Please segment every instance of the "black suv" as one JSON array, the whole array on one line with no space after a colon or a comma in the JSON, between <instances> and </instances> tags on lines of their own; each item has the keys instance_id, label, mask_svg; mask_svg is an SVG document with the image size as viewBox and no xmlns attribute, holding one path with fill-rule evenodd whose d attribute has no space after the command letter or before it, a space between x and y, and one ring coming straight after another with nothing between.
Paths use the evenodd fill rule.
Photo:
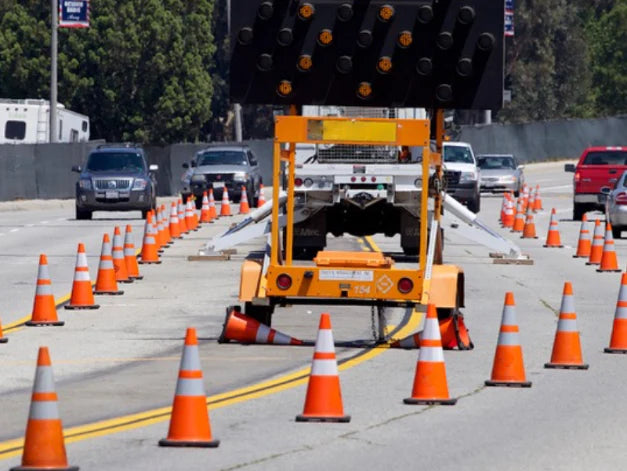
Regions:
<instances>
[{"instance_id":1,"label":"black suv","mask_svg":"<svg viewBox=\"0 0 627 471\"><path fill-rule=\"evenodd\" d=\"M196 197L196 207L201 208L203 192L213 188L214 196L219 201L222 197L223 190L226 186L230 198L236 202L240 200L242 186L246 187L247 197L251 207L256 204L259 193L259 185L263 182L257 160L251 149L245 145L217 145L206 148L196 153L194 160L189 164L184 162L183 167L187 169L182 178L182 195L185 200L193 193Z\"/></svg>"},{"instance_id":2,"label":"black suv","mask_svg":"<svg viewBox=\"0 0 627 471\"><path fill-rule=\"evenodd\" d=\"M76 184L76 219L92 219L92 211L121 211L140 210L144 219L148 211L156 207L156 186L155 173L158 169L157 165L148 166L144 151L141 147L132 145L100 145L89 154L85 168L78 166L73 166L72 171L80 173L79 180Z\"/></svg>"}]
</instances>

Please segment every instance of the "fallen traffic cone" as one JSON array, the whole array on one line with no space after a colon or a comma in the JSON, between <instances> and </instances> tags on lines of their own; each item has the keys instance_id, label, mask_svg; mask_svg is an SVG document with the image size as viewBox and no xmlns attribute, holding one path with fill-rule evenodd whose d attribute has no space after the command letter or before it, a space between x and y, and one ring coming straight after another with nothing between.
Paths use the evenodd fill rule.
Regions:
<instances>
[{"instance_id":1,"label":"fallen traffic cone","mask_svg":"<svg viewBox=\"0 0 627 471\"><path fill-rule=\"evenodd\" d=\"M532 210L528 208L525 223L522 234L521 238L531 238L536 239L538 238L536 234L535 224Z\"/></svg>"},{"instance_id":2,"label":"fallen traffic cone","mask_svg":"<svg viewBox=\"0 0 627 471\"><path fill-rule=\"evenodd\" d=\"M180 226L178 219L178 213L177 206L176 202L172 202L171 207L170 219L169 226L169 230L172 238L181 238Z\"/></svg>"},{"instance_id":3,"label":"fallen traffic cone","mask_svg":"<svg viewBox=\"0 0 627 471\"><path fill-rule=\"evenodd\" d=\"M204 191L203 194L200 223L209 223L213 222L210 213L208 196L206 191Z\"/></svg>"},{"instance_id":4,"label":"fallen traffic cone","mask_svg":"<svg viewBox=\"0 0 627 471\"><path fill-rule=\"evenodd\" d=\"M194 223L194 216L193 203L191 198L188 198L186 205L185 212L185 221L186 225L190 231L195 231L196 229Z\"/></svg>"},{"instance_id":5,"label":"fallen traffic cone","mask_svg":"<svg viewBox=\"0 0 627 471\"><path fill-rule=\"evenodd\" d=\"M596 218L593 236L590 253L587 265L599 265L602 257L604 244L604 238L603 229L600 220Z\"/></svg>"},{"instance_id":6,"label":"fallen traffic cone","mask_svg":"<svg viewBox=\"0 0 627 471\"><path fill-rule=\"evenodd\" d=\"M458 399L449 397L446 375L446 371L438 321L435 305L430 303L427 307L427 314L420 342L420 348L415 372L414 383L411 397L404 399L404 404L429 404L454 405Z\"/></svg>"},{"instance_id":7,"label":"fallen traffic cone","mask_svg":"<svg viewBox=\"0 0 627 471\"><path fill-rule=\"evenodd\" d=\"M124 251L123 240L119 226L115 226L113 239L112 256L116 278L116 281L122 283L131 283L134 281L129 278Z\"/></svg>"},{"instance_id":8,"label":"fallen traffic cone","mask_svg":"<svg viewBox=\"0 0 627 471\"><path fill-rule=\"evenodd\" d=\"M3 336L2 324L0 320L0 343L7 343L9 339L8 338Z\"/></svg>"},{"instance_id":9,"label":"fallen traffic cone","mask_svg":"<svg viewBox=\"0 0 627 471\"><path fill-rule=\"evenodd\" d=\"M266 202L264 194L264 186L261 182L259 185L259 192L257 204L257 208L258 208L264 205Z\"/></svg>"},{"instance_id":10,"label":"fallen traffic cone","mask_svg":"<svg viewBox=\"0 0 627 471\"><path fill-rule=\"evenodd\" d=\"M558 227L558 222L555 208L553 208L551 214L550 223L546 241L543 247L555 247L560 248L564 246L561 243L561 239Z\"/></svg>"},{"instance_id":11,"label":"fallen traffic cone","mask_svg":"<svg viewBox=\"0 0 627 471\"><path fill-rule=\"evenodd\" d=\"M146 219L145 229L142 247L141 258L138 264L160 264L161 262L159 258L158 248L155 236L155 230L151 218L151 213L149 213Z\"/></svg>"},{"instance_id":12,"label":"fallen traffic cone","mask_svg":"<svg viewBox=\"0 0 627 471\"><path fill-rule=\"evenodd\" d=\"M545 368L582 369L588 369L589 364L583 364L579 333L577 328L572 286L570 282L565 282L558 323L550 362L545 364Z\"/></svg>"},{"instance_id":13,"label":"fallen traffic cone","mask_svg":"<svg viewBox=\"0 0 627 471\"><path fill-rule=\"evenodd\" d=\"M609 347L604 349L604 353L620 353L627 354L627 273L623 273L621 279L621 284L618 296Z\"/></svg>"},{"instance_id":14,"label":"fallen traffic cone","mask_svg":"<svg viewBox=\"0 0 627 471\"><path fill-rule=\"evenodd\" d=\"M536 185L535 195L534 200L534 210L537 211L543 210L542 199L541 201L539 190L539 185Z\"/></svg>"},{"instance_id":15,"label":"fallen traffic cone","mask_svg":"<svg viewBox=\"0 0 627 471\"><path fill-rule=\"evenodd\" d=\"M122 290L118 290L112 254L112 249L110 239L108 234L104 233L98 272L94 292L94 294L101 295L120 295L124 293Z\"/></svg>"},{"instance_id":16,"label":"fallen traffic cone","mask_svg":"<svg viewBox=\"0 0 627 471\"><path fill-rule=\"evenodd\" d=\"M599 272L620 272L618 265L611 225L608 221L606 227L603 250L600 263L600 267L595 271Z\"/></svg>"},{"instance_id":17,"label":"fallen traffic cone","mask_svg":"<svg viewBox=\"0 0 627 471\"><path fill-rule=\"evenodd\" d=\"M350 415L344 415L340 383L330 318L329 313L323 313L320 318L319 327L313 355L311 371L309 378L303 413L295 417L297 422L306 422L310 421L323 422L340 422L345 423L350 421Z\"/></svg>"},{"instance_id":18,"label":"fallen traffic cone","mask_svg":"<svg viewBox=\"0 0 627 471\"><path fill-rule=\"evenodd\" d=\"M218 340L219 343L224 343L232 341L248 344L298 345L302 345L303 341L289 336L273 329L240 312L238 306L228 307L222 332Z\"/></svg>"},{"instance_id":19,"label":"fallen traffic cone","mask_svg":"<svg viewBox=\"0 0 627 471\"><path fill-rule=\"evenodd\" d=\"M523 232L525 222L524 217L524 213L523 202L521 198L518 199L516 213L514 221L512 228L512 232Z\"/></svg>"},{"instance_id":20,"label":"fallen traffic cone","mask_svg":"<svg viewBox=\"0 0 627 471\"><path fill-rule=\"evenodd\" d=\"M589 226L587 216L584 212L582 219L579 236L576 254L572 256L575 258L585 258L589 257L591 248L591 236L588 227Z\"/></svg>"},{"instance_id":21,"label":"fallen traffic cone","mask_svg":"<svg viewBox=\"0 0 627 471\"><path fill-rule=\"evenodd\" d=\"M132 232L132 226L127 224L126 229L124 243L124 254L127 271L129 278L136 280L140 280L144 277L140 275L133 235Z\"/></svg>"},{"instance_id":22,"label":"fallen traffic cone","mask_svg":"<svg viewBox=\"0 0 627 471\"><path fill-rule=\"evenodd\" d=\"M185 217L185 207L182 201L183 200L179 198L178 203L178 212L179 230L181 235L185 234L187 233L189 229L186 224Z\"/></svg>"},{"instance_id":23,"label":"fallen traffic cone","mask_svg":"<svg viewBox=\"0 0 627 471\"><path fill-rule=\"evenodd\" d=\"M519 328L517 322L515 308L514 296L512 292L506 292L505 297L501 325L492 370L491 379L484 382L488 386L531 387L532 383L526 380L523 358L522 349L519 338Z\"/></svg>"},{"instance_id":24,"label":"fallen traffic cone","mask_svg":"<svg viewBox=\"0 0 627 471\"><path fill-rule=\"evenodd\" d=\"M188 328L186 334L172 410L168 434L166 438L159 441L159 446L184 447L217 447L220 442L212 437L211 429L200 361L196 332L195 328Z\"/></svg>"},{"instance_id":25,"label":"fallen traffic cone","mask_svg":"<svg viewBox=\"0 0 627 471\"><path fill-rule=\"evenodd\" d=\"M228 190L226 186L224 186L223 191L222 199L221 203L220 214L221 217L226 216L228 216L227 217L232 215L231 213L229 199Z\"/></svg>"},{"instance_id":26,"label":"fallen traffic cone","mask_svg":"<svg viewBox=\"0 0 627 471\"><path fill-rule=\"evenodd\" d=\"M465 325L463 316L459 311L455 311L451 316L438 320L442 342L442 349L449 350L456 348L460 350L470 350L475 347L469 336L469 332ZM390 348L417 349L420 348L420 344L421 332L418 332L404 338L391 341L389 345Z\"/></svg>"},{"instance_id":27,"label":"fallen traffic cone","mask_svg":"<svg viewBox=\"0 0 627 471\"><path fill-rule=\"evenodd\" d=\"M209 214L212 221L216 219L218 217L217 212L215 205L215 201L212 188L210 188L209 191Z\"/></svg>"},{"instance_id":28,"label":"fallen traffic cone","mask_svg":"<svg viewBox=\"0 0 627 471\"><path fill-rule=\"evenodd\" d=\"M98 309L100 306L95 303L92 287L84 244L79 242L76 260L75 271L71 295L70 302L63 307L66 309Z\"/></svg>"},{"instance_id":29,"label":"fallen traffic cone","mask_svg":"<svg viewBox=\"0 0 627 471\"><path fill-rule=\"evenodd\" d=\"M64 322L58 320L55 302L52 290L46 255L40 254L37 283L31 320L26 322L25 325L30 326L44 326L48 325L57 326L63 326Z\"/></svg>"},{"instance_id":30,"label":"fallen traffic cone","mask_svg":"<svg viewBox=\"0 0 627 471\"><path fill-rule=\"evenodd\" d=\"M507 207L505 211L503 222L503 227L506 228L512 228L514 224L515 217L514 210L514 204L513 199L510 199L507 204Z\"/></svg>"},{"instance_id":31,"label":"fallen traffic cone","mask_svg":"<svg viewBox=\"0 0 627 471\"><path fill-rule=\"evenodd\" d=\"M35 471L40 470L69 471L78 471L78 467L68 465L64 441L62 424L59 414L53 374L48 348L40 347L39 349L29 415L25 434L21 466L13 467L10 471Z\"/></svg>"},{"instance_id":32,"label":"fallen traffic cone","mask_svg":"<svg viewBox=\"0 0 627 471\"><path fill-rule=\"evenodd\" d=\"M241 194L239 210L239 214L247 214L250 212L250 208L247 195L246 187L242 185L241 190Z\"/></svg>"}]
</instances>

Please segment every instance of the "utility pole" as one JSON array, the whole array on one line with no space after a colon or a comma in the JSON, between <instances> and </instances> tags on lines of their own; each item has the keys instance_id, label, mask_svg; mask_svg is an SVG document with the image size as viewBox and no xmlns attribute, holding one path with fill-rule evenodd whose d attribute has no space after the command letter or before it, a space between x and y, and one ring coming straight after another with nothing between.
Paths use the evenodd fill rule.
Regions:
<instances>
[{"instance_id":1,"label":"utility pole","mask_svg":"<svg viewBox=\"0 0 627 471\"><path fill-rule=\"evenodd\" d=\"M235 137L236 142L242 142L243 138L241 108L241 104L237 103L234 103L233 106L234 117ZM231 0L226 0L227 4L227 33L230 38L231 14Z\"/></svg>"},{"instance_id":2,"label":"utility pole","mask_svg":"<svg viewBox=\"0 0 627 471\"><path fill-rule=\"evenodd\" d=\"M51 26L52 30L51 37L51 80L50 85L49 132L49 142L53 143L57 142L57 55L58 11L58 0L51 0Z\"/></svg>"}]
</instances>

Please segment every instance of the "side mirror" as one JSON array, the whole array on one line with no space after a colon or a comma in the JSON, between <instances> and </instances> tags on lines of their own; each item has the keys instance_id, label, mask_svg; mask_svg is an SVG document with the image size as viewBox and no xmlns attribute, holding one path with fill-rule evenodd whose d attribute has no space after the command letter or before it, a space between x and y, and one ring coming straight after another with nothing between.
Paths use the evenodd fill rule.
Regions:
<instances>
[{"instance_id":1,"label":"side mirror","mask_svg":"<svg viewBox=\"0 0 627 471\"><path fill-rule=\"evenodd\" d=\"M73 165L71 169L72 172L81 173L82 171L82 167L79 165Z\"/></svg>"},{"instance_id":2,"label":"side mirror","mask_svg":"<svg viewBox=\"0 0 627 471\"><path fill-rule=\"evenodd\" d=\"M150 172L154 172L158 171L159 167L158 165L154 164L150 165L149 166L149 170Z\"/></svg>"},{"instance_id":3,"label":"side mirror","mask_svg":"<svg viewBox=\"0 0 627 471\"><path fill-rule=\"evenodd\" d=\"M189 168L189 164L186 162L182 164L182 168L187 169Z\"/></svg>"},{"instance_id":4,"label":"side mirror","mask_svg":"<svg viewBox=\"0 0 627 471\"><path fill-rule=\"evenodd\" d=\"M197 167L197 165L195 161L191 161L191 166L192 168Z\"/></svg>"},{"instance_id":5,"label":"side mirror","mask_svg":"<svg viewBox=\"0 0 627 471\"><path fill-rule=\"evenodd\" d=\"M569 163L568 163L564 165L564 171L567 172L575 172L575 164Z\"/></svg>"},{"instance_id":6,"label":"side mirror","mask_svg":"<svg viewBox=\"0 0 627 471\"><path fill-rule=\"evenodd\" d=\"M601 191L601 193L605 195L609 195L611 193L611 189L608 187L602 187L600 191Z\"/></svg>"}]
</instances>

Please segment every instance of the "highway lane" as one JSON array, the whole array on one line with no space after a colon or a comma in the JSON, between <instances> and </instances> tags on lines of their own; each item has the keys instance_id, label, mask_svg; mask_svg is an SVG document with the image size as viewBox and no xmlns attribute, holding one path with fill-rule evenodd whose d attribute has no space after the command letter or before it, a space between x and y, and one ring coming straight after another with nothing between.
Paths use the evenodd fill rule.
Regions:
<instances>
[{"instance_id":1,"label":"highway lane","mask_svg":"<svg viewBox=\"0 0 627 471\"><path fill-rule=\"evenodd\" d=\"M157 448L156 441L166 435L166 422L68 445L69 460L88 469L293 469L348 469L386 466L477 469L593 469L617 467L624 462L624 433L619 414L625 377L624 356L611 356L600 353L608 343L620 274L600 274L572 257L580 224L570 221L571 195L568 186L571 176L562 172L559 164L527 166L528 181L534 184L534 177L550 180L543 195L545 211L536 217L539 240L517 240L536 262L533 266L493 265L487 255L490 250L471 244L447 231L445 260L463 266L467 282L465 315L476 347L472 352L446 352L450 394L461 398L455 407L411 407L401 403L410 393L417 353L413 351L389 351L341 373L345 410L354 417L350 424L295 424L292 418L302 410L304 385L242 403L212 409L213 433L223 441L217 450L174 450ZM514 290L528 377L534 384L529 390L484 388L483 381L489 377L505 291ZM563 283L567 278L573 282L584 358L591 365L589 371L547 371L541 366L549 360ZM239 347L215 346L225 357L244 350L249 357L275 355L283 358L305 352L301 361L306 362L312 351L306 348ZM571 248L547 249L541 247L548 225L548 208L557 207L563 243ZM224 368L252 373L246 362L236 360L227 367L214 363L203 352L203 365L208 384ZM283 310L277 318L289 333L299 332L305 320L293 308ZM348 310L335 308L333 320L339 337L350 337L353 319ZM488 196L483 200L481 218L495 226L501 198ZM616 247L621 268L627 259L627 244L619 239ZM394 239L374 238L382 250L398 250ZM174 378L177 363L173 360L169 372L154 373L163 378ZM71 415L64 395L60 392L62 412ZM180 338L170 343L174 357ZM117 403L124 404L127 395L121 393ZM309 322L315 325L316 313L311 313ZM11 458L6 465L17 463L19 458ZM367 322L358 334L367 332ZM219 264L222 271L230 264ZM235 291L235 286L220 288Z\"/></svg>"}]
</instances>

